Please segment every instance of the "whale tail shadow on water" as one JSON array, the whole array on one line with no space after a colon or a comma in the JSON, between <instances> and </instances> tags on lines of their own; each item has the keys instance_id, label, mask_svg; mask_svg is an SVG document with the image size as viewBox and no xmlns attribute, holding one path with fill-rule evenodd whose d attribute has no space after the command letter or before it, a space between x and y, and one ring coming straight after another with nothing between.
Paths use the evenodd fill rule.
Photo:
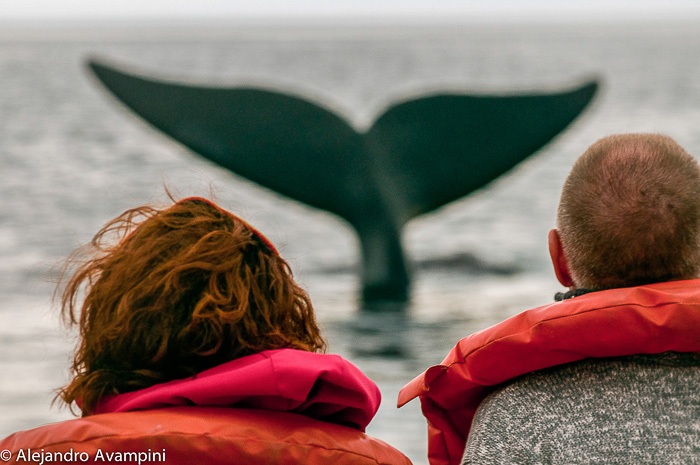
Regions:
<instances>
[{"instance_id":1,"label":"whale tail shadow on water","mask_svg":"<svg viewBox=\"0 0 700 465\"><path fill-rule=\"evenodd\" d=\"M129 73L91 59L89 66L102 83L120 100L146 121L199 154L239 175L301 202L336 214L348 221L357 231L362 251L362 294L365 302L406 301L409 293L409 278L401 242L401 231L407 221L462 197L497 178L546 144L582 112L596 92L597 82L591 82L574 89L556 93L499 96L446 94L432 94L395 104L381 114L367 132L359 133L338 115L308 100L275 91L245 87L223 88L195 86L162 81Z\"/></svg>"}]
</instances>

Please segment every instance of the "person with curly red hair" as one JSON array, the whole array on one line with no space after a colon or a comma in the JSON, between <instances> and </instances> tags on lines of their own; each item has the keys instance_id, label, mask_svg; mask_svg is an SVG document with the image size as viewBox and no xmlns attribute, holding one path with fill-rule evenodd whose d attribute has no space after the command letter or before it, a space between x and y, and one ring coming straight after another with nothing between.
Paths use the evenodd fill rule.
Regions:
<instances>
[{"instance_id":1,"label":"person with curly red hair","mask_svg":"<svg viewBox=\"0 0 700 465\"><path fill-rule=\"evenodd\" d=\"M241 219L204 198L186 198L163 210L145 206L128 210L101 229L86 250L88 258L80 262L63 287L61 300L64 319L79 329L79 340L72 364L72 380L58 392L57 400L79 407L83 418L17 433L0 442L0 447L12 451L19 462L23 451L40 450L46 454L82 453L95 463L106 459L106 451L120 455L117 459L136 459L136 449L148 455L138 456L138 462L202 463L410 463L403 454L363 432L380 404L379 389L354 366L339 356L324 354L325 347L308 294L294 281L289 265L265 236Z\"/></svg>"}]
</instances>

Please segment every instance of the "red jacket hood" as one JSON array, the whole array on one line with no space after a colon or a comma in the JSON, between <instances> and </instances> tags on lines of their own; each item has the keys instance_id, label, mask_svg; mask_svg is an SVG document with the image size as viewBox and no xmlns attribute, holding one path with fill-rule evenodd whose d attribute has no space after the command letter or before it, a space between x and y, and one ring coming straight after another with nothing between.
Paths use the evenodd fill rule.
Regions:
<instances>
[{"instance_id":1,"label":"red jacket hood","mask_svg":"<svg viewBox=\"0 0 700 465\"><path fill-rule=\"evenodd\" d=\"M237 359L202 372L190 378L168 382L137 391L104 398L94 413L123 412L181 406L232 407L291 412L364 431L378 409L381 398L377 386L352 364L339 356L314 353L290 349L267 351Z\"/></svg>"}]
</instances>

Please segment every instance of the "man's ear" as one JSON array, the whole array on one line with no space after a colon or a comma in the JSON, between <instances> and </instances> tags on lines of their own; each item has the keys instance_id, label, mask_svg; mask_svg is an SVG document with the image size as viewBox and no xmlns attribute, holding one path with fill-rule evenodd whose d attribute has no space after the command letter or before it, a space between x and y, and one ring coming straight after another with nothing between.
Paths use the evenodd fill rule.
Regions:
<instances>
[{"instance_id":1,"label":"man's ear","mask_svg":"<svg viewBox=\"0 0 700 465\"><path fill-rule=\"evenodd\" d=\"M567 260L564 253L558 231L556 228L549 231L548 239L549 251L555 274L559 282L565 287L570 288L574 286L573 281L569 272Z\"/></svg>"}]
</instances>

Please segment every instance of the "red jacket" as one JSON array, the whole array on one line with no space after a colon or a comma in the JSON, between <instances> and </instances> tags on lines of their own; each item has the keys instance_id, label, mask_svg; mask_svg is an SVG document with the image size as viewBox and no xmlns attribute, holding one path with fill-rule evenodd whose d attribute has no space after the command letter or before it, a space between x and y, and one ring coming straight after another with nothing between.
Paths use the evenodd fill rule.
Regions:
<instances>
[{"instance_id":1,"label":"red jacket","mask_svg":"<svg viewBox=\"0 0 700 465\"><path fill-rule=\"evenodd\" d=\"M39 462L44 454L71 454L72 462L85 463L101 463L121 461L129 463L214 464L322 463L411 464L405 456L390 446L362 433L380 405L378 388L354 366L338 356L285 349L264 352L232 361L187 379L174 381L106 399L99 405L97 414L79 419L53 424L14 434L0 442L0 448L13 454L9 463Z\"/></svg>"},{"instance_id":2,"label":"red jacket","mask_svg":"<svg viewBox=\"0 0 700 465\"><path fill-rule=\"evenodd\" d=\"M526 373L587 358L659 353L667 351L700 352L700 279L596 292L527 311L459 341L441 364L430 368L406 385L399 394L399 407L416 397L420 397L422 410L428 422L428 457L432 465L460 464L473 416L480 403L499 384Z\"/></svg>"}]
</instances>

